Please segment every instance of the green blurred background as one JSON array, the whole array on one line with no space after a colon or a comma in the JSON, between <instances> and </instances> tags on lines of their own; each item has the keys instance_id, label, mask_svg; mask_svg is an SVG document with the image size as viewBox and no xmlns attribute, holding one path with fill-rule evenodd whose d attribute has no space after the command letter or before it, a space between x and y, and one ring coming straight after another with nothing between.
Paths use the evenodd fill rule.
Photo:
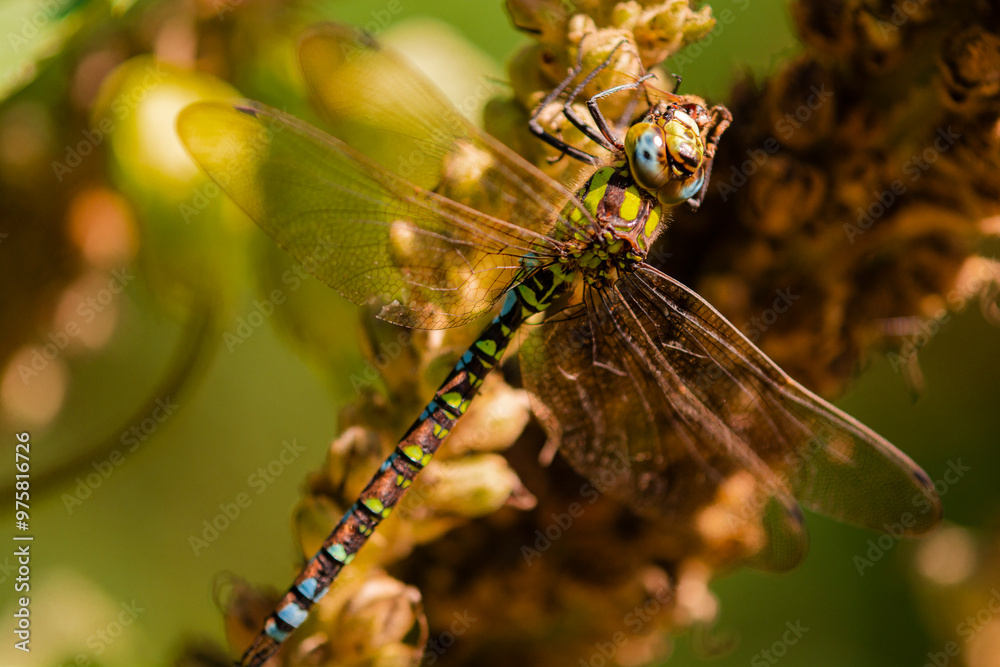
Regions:
<instances>
[{"instance_id":1,"label":"green blurred background","mask_svg":"<svg viewBox=\"0 0 1000 667\"><path fill-rule=\"evenodd\" d=\"M122 457L89 456L46 488L33 488L31 518L32 653L28 657L12 648L13 546L0 552L1 665L168 665L184 641L206 637L222 642L223 626L213 593L228 571L284 589L294 556L289 517L305 473L321 464L341 406L356 396L350 377L365 371L356 340L360 314L356 308L307 280L297 311L280 305L256 327L255 302L280 282L289 265L222 197L195 198L203 177L170 152L170 117L139 103L121 118L98 87L116 57L149 49L176 65L162 79L190 95L227 95L210 81L192 77L190 55L183 49L197 15L214 20L240 92L309 119L294 65L295 32L312 20L331 19L378 26L381 35L456 89L484 74L502 78L505 60L527 39L512 27L500 1L331 1L298 6L236 1L207 8L208 3L5 1L0 10L7 44L0 46L0 173L4 194L0 242L4 376L0 388L0 442L10 462L17 431L31 433L34 480L109 438ZM670 665L703 665L713 647L738 638L735 650L709 660L715 665L927 665L964 620L946 595L960 596L975 613L992 595L988 587L947 585L921 575L921 563L941 557L977 581L1000 580L989 554L996 540L1000 419L1000 336L983 312L972 309L948 321L919 354L927 388L915 402L903 378L885 359L875 358L840 405L906 451L937 481L958 461L969 469L943 494L949 540L895 545L860 576L854 558L865 555L877 535L809 515L813 550L801 568L780 577L739 570L714 583L722 611L712 634L681 640ZM718 1L712 7L736 17L677 60L686 90L723 102L731 83L748 72L762 77L797 51L786 7L780 0ZM69 160L63 145L78 145L91 122L99 128L102 109L114 126L62 181L51 162ZM206 545L191 540L242 493L251 503ZM469 57L434 60L420 44L447 39L466 40ZM86 332L61 345L55 333L81 318L88 295L99 300ZM761 653L783 638L787 623L808 629L782 656ZM48 343L61 348L33 374L22 374ZM316 344L305 352L281 331L292 328ZM965 650L947 664L988 665ZM0 468L0 486L8 488L15 472L11 463ZM131 427L146 428L141 440L121 440ZM177 408L154 411L149 395ZM223 221L213 229L197 227L212 215ZM981 632L1000 636L1000 617ZM14 523L9 499L4 508L5 527ZM242 319L252 326L236 345Z\"/></svg>"}]
</instances>

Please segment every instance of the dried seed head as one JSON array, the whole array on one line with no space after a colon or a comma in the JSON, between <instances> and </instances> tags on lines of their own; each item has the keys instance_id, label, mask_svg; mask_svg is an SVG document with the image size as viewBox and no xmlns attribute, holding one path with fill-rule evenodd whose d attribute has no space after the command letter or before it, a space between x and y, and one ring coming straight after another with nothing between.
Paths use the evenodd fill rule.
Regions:
<instances>
[{"instance_id":1,"label":"dried seed head","mask_svg":"<svg viewBox=\"0 0 1000 667\"><path fill-rule=\"evenodd\" d=\"M944 101L947 106L958 113L969 115L1000 109L1000 36L980 26L974 26L950 35L942 45L938 65L945 94Z\"/></svg>"}]
</instances>

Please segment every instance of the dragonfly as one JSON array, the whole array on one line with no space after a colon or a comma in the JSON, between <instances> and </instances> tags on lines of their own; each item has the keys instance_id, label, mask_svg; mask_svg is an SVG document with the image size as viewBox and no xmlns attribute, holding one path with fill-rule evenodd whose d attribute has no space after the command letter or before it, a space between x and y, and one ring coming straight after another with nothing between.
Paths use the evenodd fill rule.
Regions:
<instances>
[{"instance_id":1,"label":"dragonfly","mask_svg":"<svg viewBox=\"0 0 1000 667\"><path fill-rule=\"evenodd\" d=\"M442 445L514 338L520 335L519 361L534 413L572 467L644 518L684 521L710 507L734 479L750 480L765 500L763 511L734 518L754 524L762 538L744 561L773 570L786 569L804 557L807 539L800 505L840 520L879 530L898 524L907 536L926 532L940 520L941 503L927 474L888 441L794 381L698 294L646 262L652 242L667 228L673 206L699 207L705 196L716 149L732 115L692 95L650 91L643 78L595 94L586 104L591 123L570 105L607 60L575 86L582 64L544 98L528 123L539 139L594 168L582 186L572 191L460 116L434 87L397 55L345 25L322 25L301 40L298 55L312 97L332 127L333 136L260 102L198 102L180 112L178 134L198 164L272 239L314 276L357 304L376 306L378 317L403 327L433 329L455 327L496 312L315 555L308 561L241 660L243 665L261 665L298 628ZM539 108L561 98L565 117L601 149L603 158L569 145L539 123ZM600 111L602 99L629 91L645 91L648 103L622 137ZM475 197L448 189L458 168L474 169Z\"/></svg>"}]
</instances>

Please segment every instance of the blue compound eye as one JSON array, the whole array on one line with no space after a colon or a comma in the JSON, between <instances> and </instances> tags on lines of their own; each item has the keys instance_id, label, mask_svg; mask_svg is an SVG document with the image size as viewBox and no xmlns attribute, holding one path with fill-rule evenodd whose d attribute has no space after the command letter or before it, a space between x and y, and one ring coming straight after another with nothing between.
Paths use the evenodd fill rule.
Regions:
<instances>
[{"instance_id":1,"label":"blue compound eye","mask_svg":"<svg viewBox=\"0 0 1000 667\"><path fill-rule=\"evenodd\" d=\"M651 123L638 123L629 128L625 140L625 151L633 177L640 186L649 191L655 191L664 185L671 176L667 154L667 138L662 127Z\"/></svg>"}]
</instances>

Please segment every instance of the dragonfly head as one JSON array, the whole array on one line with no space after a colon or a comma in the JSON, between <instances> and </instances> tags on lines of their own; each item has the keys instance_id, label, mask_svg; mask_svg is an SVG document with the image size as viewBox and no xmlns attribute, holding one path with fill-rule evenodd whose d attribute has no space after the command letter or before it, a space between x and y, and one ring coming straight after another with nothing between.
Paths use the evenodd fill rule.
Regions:
<instances>
[{"instance_id":1,"label":"dragonfly head","mask_svg":"<svg viewBox=\"0 0 1000 667\"><path fill-rule=\"evenodd\" d=\"M629 129L624 140L624 151L632 176L638 185L656 196L659 202L665 206L674 206L697 196L702 189L706 172L705 166L709 159L706 153L706 145L698 120L708 117L707 111L698 105L685 105L671 104L660 106L648 115L644 121L633 124Z\"/></svg>"}]
</instances>

